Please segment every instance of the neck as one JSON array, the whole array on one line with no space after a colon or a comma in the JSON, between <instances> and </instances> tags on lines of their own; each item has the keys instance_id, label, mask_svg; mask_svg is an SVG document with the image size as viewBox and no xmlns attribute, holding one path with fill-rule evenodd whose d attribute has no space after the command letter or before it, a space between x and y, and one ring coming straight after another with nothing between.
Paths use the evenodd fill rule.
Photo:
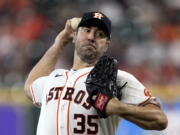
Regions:
<instances>
[{"instance_id":1,"label":"neck","mask_svg":"<svg viewBox=\"0 0 180 135\"><path fill-rule=\"evenodd\" d=\"M79 56L75 55L74 57L74 61L73 66L72 68L77 70L83 68L94 66L96 63L96 61L91 63L86 62L82 60L81 59Z\"/></svg>"}]
</instances>

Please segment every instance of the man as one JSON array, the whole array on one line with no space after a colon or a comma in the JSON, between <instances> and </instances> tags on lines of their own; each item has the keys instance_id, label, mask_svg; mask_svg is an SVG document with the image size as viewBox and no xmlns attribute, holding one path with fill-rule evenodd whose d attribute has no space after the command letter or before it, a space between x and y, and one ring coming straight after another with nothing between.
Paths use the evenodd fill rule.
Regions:
<instances>
[{"instance_id":1,"label":"man","mask_svg":"<svg viewBox=\"0 0 180 135\"><path fill-rule=\"evenodd\" d=\"M96 63L99 57L103 55L107 50L110 43L111 33L111 23L107 16L100 12L89 12L84 14L80 22L76 31L73 31L71 24L71 20L67 20L65 27L57 36L54 43L32 70L29 75L25 83L25 93L37 106L41 107L41 111L37 131L37 135L114 135L119 122L123 118L132 122L145 129L152 130L162 130L166 128L167 124L167 119L164 113L161 111L159 102L155 98L151 96L142 84L132 75L124 71L118 70L117 83L120 86L127 82L127 84L122 91L122 100L118 100L117 98L112 98L108 103L105 110L108 117L106 118L99 118L96 110L90 103L88 99L88 95L85 84L86 79L88 74ZM56 63L64 48L70 42L75 43L74 60L72 68L71 70L58 69L54 70Z\"/></svg>"}]
</instances>

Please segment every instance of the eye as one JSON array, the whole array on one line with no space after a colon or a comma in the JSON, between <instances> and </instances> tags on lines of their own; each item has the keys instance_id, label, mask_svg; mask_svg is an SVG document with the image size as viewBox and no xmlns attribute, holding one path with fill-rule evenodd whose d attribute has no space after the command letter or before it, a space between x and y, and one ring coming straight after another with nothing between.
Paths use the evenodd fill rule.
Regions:
<instances>
[{"instance_id":1,"label":"eye","mask_svg":"<svg viewBox=\"0 0 180 135\"><path fill-rule=\"evenodd\" d=\"M90 28L86 27L85 28L84 26L83 31L89 33L90 32Z\"/></svg>"},{"instance_id":2,"label":"eye","mask_svg":"<svg viewBox=\"0 0 180 135\"><path fill-rule=\"evenodd\" d=\"M96 32L96 37L99 38L105 38L106 37L106 33L105 35L104 31L100 30Z\"/></svg>"}]
</instances>

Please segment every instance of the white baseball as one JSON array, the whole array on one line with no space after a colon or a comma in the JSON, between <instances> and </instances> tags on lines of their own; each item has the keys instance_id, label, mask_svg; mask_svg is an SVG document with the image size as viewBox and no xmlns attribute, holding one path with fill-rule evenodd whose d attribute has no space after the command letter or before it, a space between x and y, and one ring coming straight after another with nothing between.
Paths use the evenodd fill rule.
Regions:
<instances>
[{"instance_id":1,"label":"white baseball","mask_svg":"<svg viewBox=\"0 0 180 135\"><path fill-rule=\"evenodd\" d=\"M81 18L72 18L70 21L71 26L73 30L76 30L80 21L81 21Z\"/></svg>"}]
</instances>

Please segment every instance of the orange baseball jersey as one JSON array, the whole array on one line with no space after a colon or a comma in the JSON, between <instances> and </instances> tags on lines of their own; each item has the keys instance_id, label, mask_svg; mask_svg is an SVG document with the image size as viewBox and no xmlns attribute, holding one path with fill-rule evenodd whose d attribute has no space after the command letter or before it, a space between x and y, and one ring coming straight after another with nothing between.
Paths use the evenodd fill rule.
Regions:
<instances>
[{"instance_id":1,"label":"orange baseball jersey","mask_svg":"<svg viewBox=\"0 0 180 135\"><path fill-rule=\"evenodd\" d=\"M88 94L86 90L85 82L88 74L93 67L84 68L77 70L70 69L72 70L57 69L52 72L49 76L42 77L34 81L31 87L31 93L33 98L34 104L39 106L41 109L37 131L37 135L114 135L119 124L121 120L120 116L113 115L108 117L107 119L99 118L97 113L95 109L91 105L88 101ZM127 84L122 90L122 102L137 105L141 104L151 98L151 96L145 93L145 87L131 74L124 71L118 70L117 84L120 86L127 82Z\"/></svg>"}]
</instances>

